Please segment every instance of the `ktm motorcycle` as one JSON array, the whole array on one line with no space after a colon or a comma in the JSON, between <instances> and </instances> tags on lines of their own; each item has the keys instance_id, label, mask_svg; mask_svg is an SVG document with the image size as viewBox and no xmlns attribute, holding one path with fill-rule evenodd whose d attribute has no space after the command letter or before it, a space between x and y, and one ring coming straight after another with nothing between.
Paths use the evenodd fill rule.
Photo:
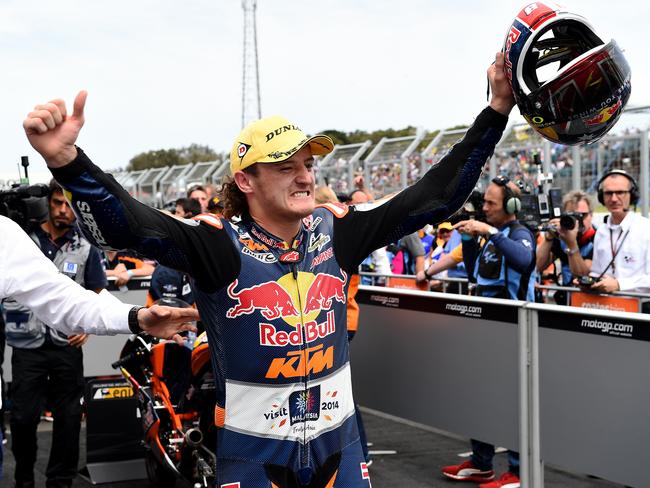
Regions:
<instances>
[{"instance_id":1,"label":"ktm motorcycle","mask_svg":"<svg viewBox=\"0 0 650 488\"><path fill-rule=\"evenodd\" d=\"M192 349L171 341L160 340L144 335L131 336L123 348L119 360L112 364L113 368L118 368L132 386L136 397L144 435L145 459L147 475L151 484L156 487L173 488L179 478L191 483L196 488L214 486L216 466L216 432L214 424L215 386L209 355L207 338L204 332L194 341Z\"/></svg>"}]
</instances>

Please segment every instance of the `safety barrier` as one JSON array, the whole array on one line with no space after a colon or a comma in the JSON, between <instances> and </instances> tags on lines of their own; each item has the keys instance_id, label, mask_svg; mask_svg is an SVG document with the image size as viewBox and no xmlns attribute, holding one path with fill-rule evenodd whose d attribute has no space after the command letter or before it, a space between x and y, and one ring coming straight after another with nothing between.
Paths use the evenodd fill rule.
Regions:
<instances>
[{"instance_id":1,"label":"safety barrier","mask_svg":"<svg viewBox=\"0 0 650 488\"><path fill-rule=\"evenodd\" d=\"M543 461L632 486L647 486L649 477L645 468L645 446L650 438L650 383L646 378L650 365L650 317L642 314L624 313L381 287L361 286L357 295L360 306L360 325L357 337L351 344L355 398L360 405L451 432L520 451L522 486L543 487Z\"/></svg>"}]
</instances>

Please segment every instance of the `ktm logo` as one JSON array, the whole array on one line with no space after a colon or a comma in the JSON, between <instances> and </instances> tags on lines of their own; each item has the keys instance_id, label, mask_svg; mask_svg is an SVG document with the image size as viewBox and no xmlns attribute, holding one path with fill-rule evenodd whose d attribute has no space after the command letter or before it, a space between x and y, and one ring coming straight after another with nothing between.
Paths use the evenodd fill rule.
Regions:
<instances>
[{"instance_id":1,"label":"ktm logo","mask_svg":"<svg viewBox=\"0 0 650 488\"><path fill-rule=\"evenodd\" d=\"M334 361L334 346L330 346L325 350L323 350L323 344L303 350L289 352L286 357L273 359L265 376L267 379L275 379L280 377L289 378L301 377L311 373L317 374L327 369L332 368Z\"/></svg>"},{"instance_id":2,"label":"ktm logo","mask_svg":"<svg viewBox=\"0 0 650 488\"><path fill-rule=\"evenodd\" d=\"M265 244L259 243L251 239L245 239L239 238L240 242L247 248L252 251L256 252L261 251L266 251L269 249L268 248Z\"/></svg>"}]
</instances>

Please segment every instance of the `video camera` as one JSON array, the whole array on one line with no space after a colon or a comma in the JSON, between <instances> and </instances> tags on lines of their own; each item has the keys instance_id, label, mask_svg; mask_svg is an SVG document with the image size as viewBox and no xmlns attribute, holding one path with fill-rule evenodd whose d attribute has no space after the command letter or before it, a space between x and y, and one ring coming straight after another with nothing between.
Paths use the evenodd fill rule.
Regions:
<instances>
[{"instance_id":1,"label":"video camera","mask_svg":"<svg viewBox=\"0 0 650 488\"><path fill-rule=\"evenodd\" d=\"M485 215L483 211L484 195L480 190L474 189L461 209L456 213L450 217L449 221L453 225L461 221L474 219L481 221L485 221Z\"/></svg>"},{"instance_id":2,"label":"video camera","mask_svg":"<svg viewBox=\"0 0 650 488\"><path fill-rule=\"evenodd\" d=\"M47 219L48 211L47 197L49 192L48 186L44 184L31 185L23 183L13 185L10 189L0 191L0 214L11 219L20 225L23 229L27 229L33 225L41 222ZM29 164L27 156L22 156L21 165L25 168L25 181L28 181L27 176L27 168Z\"/></svg>"},{"instance_id":3,"label":"video camera","mask_svg":"<svg viewBox=\"0 0 650 488\"><path fill-rule=\"evenodd\" d=\"M29 228L32 224L39 223L47 219L48 211L47 201L48 189L47 185L41 184L35 185L17 185L8 190L0 191L0 214L13 220L17 223L24 229Z\"/></svg>"}]
</instances>

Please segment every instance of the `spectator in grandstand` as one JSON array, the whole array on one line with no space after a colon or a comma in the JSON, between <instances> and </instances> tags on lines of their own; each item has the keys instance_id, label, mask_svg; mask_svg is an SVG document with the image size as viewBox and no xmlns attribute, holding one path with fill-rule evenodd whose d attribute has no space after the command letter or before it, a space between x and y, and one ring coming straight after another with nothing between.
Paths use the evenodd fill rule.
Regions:
<instances>
[{"instance_id":1,"label":"spectator in grandstand","mask_svg":"<svg viewBox=\"0 0 650 488\"><path fill-rule=\"evenodd\" d=\"M636 206L640 195L638 186L634 178L625 171L616 169L605 174L598 183L598 199L610 213L607 217L604 225L598 227L594 241L594 248L591 274L598 281L590 287L595 291L604 292L620 291L650 292L650 220L629 209L632 205ZM650 312L650 307L645 303L643 310L646 314Z\"/></svg>"},{"instance_id":2,"label":"spectator in grandstand","mask_svg":"<svg viewBox=\"0 0 650 488\"><path fill-rule=\"evenodd\" d=\"M536 253L536 264L538 273L542 273L549 265L557 259L561 261L561 273L559 277L559 284L570 287L574 276L588 275L591 268L593 253L593 243L596 231L592 224L592 211L593 207L591 199L584 191L576 190L566 194L563 200L564 221L575 224L571 230L562 226L559 218L551 220ZM563 305L568 305L567 294L561 291L557 291L554 296L556 303Z\"/></svg>"},{"instance_id":3,"label":"spectator in grandstand","mask_svg":"<svg viewBox=\"0 0 650 488\"><path fill-rule=\"evenodd\" d=\"M365 203L369 201L373 201L374 197L373 193L366 187L364 179L362 175L356 175L354 178L354 183L355 189L350 194L348 203L352 205L361 203Z\"/></svg>"},{"instance_id":4,"label":"spectator in grandstand","mask_svg":"<svg viewBox=\"0 0 650 488\"><path fill-rule=\"evenodd\" d=\"M190 218L203 212L201 206L198 199L187 197L189 198L180 198L176 200L176 208L173 214L181 218Z\"/></svg>"},{"instance_id":5,"label":"spectator in grandstand","mask_svg":"<svg viewBox=\"0 0 650 488\"><path fill-rule=\"evenodd\" d=\"M476 291L478 296L534 301L535 269L535 241L531 231L517 221L516 212L521 208L520 189L506 177L501 175L494 178L485 192L483 208L487 222L476 220L465 220L454 225L463 235L463 258L469 275L477 284ZM472 455L470 460L457 465L446 466L442 468L443 475L454 480L483 482L480 488L519 487L519 454L513 451L508 452L509 470L494 482L495 474L493 469L494 445L472 439ZM478 237L486 238L486 243L480 248Z\"/></svg>"},{"instance_id":6,"label":"spectator in grandstand","mask_svg":"<svg viewBox=\"0 0 650 488\"><path fill-rule=\"evenodd\" d=\"M187 197L192 199L196 199L199 203L201 208L201 212L207 212L207 206L209 198L208 193L206 189L203 185L193 185L187 192Z\"/></svg>"},{"instance_id":7,"label":"spectator in grandstand","mask_svg":"<svg viewBox=\"0 0 650 488\"><path fill-rule=\"evenodd\" d=\"M133 276L138 277L149 276L154 272L155 264L151 261L143 259L133 251L129 250L116 251L108 250L104 252L104 264L106 276L116 278L115 284L119 287L124 286Z\"/></svg>"}]
</instances>

